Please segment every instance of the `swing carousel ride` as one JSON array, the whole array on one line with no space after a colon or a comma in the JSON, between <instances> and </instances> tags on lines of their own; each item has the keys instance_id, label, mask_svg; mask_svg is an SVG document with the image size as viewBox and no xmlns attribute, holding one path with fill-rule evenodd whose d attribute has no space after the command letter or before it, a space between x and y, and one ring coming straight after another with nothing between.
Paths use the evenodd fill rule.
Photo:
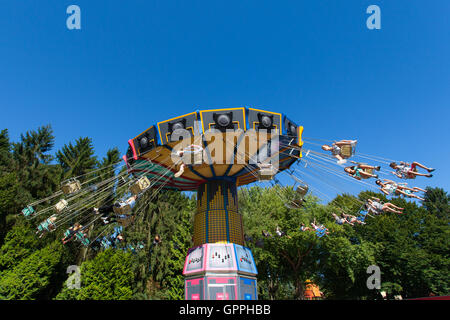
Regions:
<instances>
[{"instance_id":1,"label":"swing carousel ride","mask_svg":"<svg viewBox=\"0 0 450 320\"><path fill-rule=\"evenodd\" d=\"M283 173L294 182L295 191L293 196L280 195L289 209L301 209L306 193L311 192L326 196L323 192L307 184L302 177L318 178L331 175L380 190L387 195L399 195L409 198L423 199L418 195L425 190L388 179L381 179L378 175L393 175L400 179L414 179L418 176L430 177L433 169L416 162L411 164L363 154L356 154L357 140L328 141L319 144L317 139L306 139L302 137L303 127L295 123L283 114L259 109L239 107L232 108L197 111L157 123L129 141L127 152L122 161L107 168L101 168L63 182L60 191L46 198L29 204L20 213L27 218L39 220L36 233L40 237L59 228L68 228L64 234L63 243L78 241L85 247L104 249L112 247L135 251L144 248L144 243L121 245L124 241L121 231L131 224L139 213L144 211L160 190L197 191L197 207L194 217L193 247L188 251L183 270L185 278L185 299L190 300L257 300L256 266L250 249L245 246L243 220L238 208L237 188L254 183L269 183L273 186L281 183L276 176ZM357 216L347 215L334 215L337 224L365 224L366 217L388 211L400 213L403 209L374 198L361 203L361 211ZM300 231L313 230L319 238L329 234L327 227L314 221L310 227L300 226ZM393 171L382 169L380 165L374 165L348 160L356 157L378 164L389 165ZM111 198L112 191L123 196L122 200L114 202ZM105 235L110 225L114 225L114 232L110 235ZM154 246L161 241L158 234L153 241ZM420 174L418 167L429 172ZM368 179L376 180L375 184L367 183ZM282 236L283 232L277 229L277 235Z\"/></svg>"}]
</instances>

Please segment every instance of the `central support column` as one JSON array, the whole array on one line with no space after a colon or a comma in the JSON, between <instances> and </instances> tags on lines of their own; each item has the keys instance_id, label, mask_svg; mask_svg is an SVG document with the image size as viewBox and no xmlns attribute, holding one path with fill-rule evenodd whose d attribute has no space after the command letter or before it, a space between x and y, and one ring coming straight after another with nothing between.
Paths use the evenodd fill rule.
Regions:
<instances>
[{"instance_id":1,"label":"central support column","mask_svg":"<svg viewBox=\"0 0 450 320\"><path fill-rule=\"evenodd\" d=\"M207 243L214 243L218 242L231 243L235 243L240 245L244 245L244 238L242 216L238 210L237 188L234 182L220 180L206 183L198 187L197 196L197 211L194 217L194 246L198 246Z\"/></svg>"},{"instance_id":2,"label":"central support column","mask_svg":"<svg viewBox=\"0 0 450 320\"><path fill-rule=\"evenodd\" d=\"M186 277L185 282L185 300L257 300L256 266L251 252L249 248L244 247L244 237L242 216L238 210L237 188L235 182L220 180L214 180L206 183L198 187L197 200L197 209L194 219L194 247L189 250L185 263L183 273Z\"/></svg>"}]
</instances>

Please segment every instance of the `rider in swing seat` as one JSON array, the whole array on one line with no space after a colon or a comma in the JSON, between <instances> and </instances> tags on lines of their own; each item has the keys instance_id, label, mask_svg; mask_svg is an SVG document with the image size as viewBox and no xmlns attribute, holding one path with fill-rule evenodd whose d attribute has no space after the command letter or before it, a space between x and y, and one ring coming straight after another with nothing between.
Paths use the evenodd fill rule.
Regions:
<instances>
[{"instance_id":1,"label":"rider in swing seat","mask_svg":"<svg viewBox=\"0 0 450 320\"><path fill-rule=\"evenodd\" d=\"M378 175L371 173L370 172L370 171L375 170L379 171L381 166L377 166L377 167L364 164L358 164L355 166L351 166L344 168L344 171L350 176L358 180L372 178L378 178Z\"/></svg>"},{"instance_id":2,"label":"rider in swing seat","mask_svg":"<svg viewBox=\"0 0 450 320\"><path fill-rule=\"evenodd\" d=\"M401 179L415 179L416 176L423 176L431 178L434 175L430 174L436 169L430 168L429 168L417 162L413 162L412 164L405 162L402 161L398 164L395 162L390 163L390 167L396 171L391 172ZM426 174L417 172L417 167L423 168L424 169L428 171L428 173Z\"/></svg>"},{"instance_id":3,"label":"rider in swing seat","mask_svg":"<svg viewBox=\"0 0 450 320\"><path fill-rule=\"evenodd\" d=\"M346 159L351 157L355 152L355 145L356 147L357 140L342 140L340 141L334 142L331 146L329 145L324 145L323 144L322 149L326 151L331 151L332 155L337 159L338 159L338 164L342 164L346 163Z\"/></svg>"},{"instance_id":4,"label":"rider in swing seat","mask_svg":"<svg viewBox=\"0 0 450 320\"><path fill-rule=\"evenodd\" d=\"M72 240L77 232L82 228L82 225L77 222L71 227L64 232L64 236L62 239L63 244L65 244Z\"/></svg>"},{"instance_id":5,"label":"rider in swing seat","mask_svg":"<svg viewBox=\"0 0 450 320\"><path fill-rule=\"evenodd\" d=\"M22 208L21 215L22 213L24 217L27 218L35 213L35 209L30 205L28 205L28 206L23 209Z\"/></svg>"},{"instance_id":6,"label":"rider in swing seat","mask_svg":"<svg viewBox=\"0 0 450 320\"><path fill-rule=\"evenodd\" d=\"M40 239L45 233L54 231L56 228L55 222L57 218L56 215L52 215L52 216L45 220L40 224L38 225L36 234L41 233L39 236Z\"/></svg>"}]
</instances>

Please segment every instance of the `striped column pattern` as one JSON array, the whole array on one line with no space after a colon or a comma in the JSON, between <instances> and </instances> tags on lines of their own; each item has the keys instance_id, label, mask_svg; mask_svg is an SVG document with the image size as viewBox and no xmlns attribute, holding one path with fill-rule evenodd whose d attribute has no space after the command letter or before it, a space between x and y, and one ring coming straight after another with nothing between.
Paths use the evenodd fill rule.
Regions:
<instances>
[{"instance_id":1,"label":"striped column pattern","mask_svg":"<svg viewBox=\"0 0 450 320\"><path fill-rule=\"evenodd\" d=\"M194 246L198 246L207 243L213 243L220 242L244 245L244 241L242 215L238 212L237 189L235 182L231 182L222 180L210 181L199 186L197 191L197 210L194 219Z\"/></svg>"}]
</instances>

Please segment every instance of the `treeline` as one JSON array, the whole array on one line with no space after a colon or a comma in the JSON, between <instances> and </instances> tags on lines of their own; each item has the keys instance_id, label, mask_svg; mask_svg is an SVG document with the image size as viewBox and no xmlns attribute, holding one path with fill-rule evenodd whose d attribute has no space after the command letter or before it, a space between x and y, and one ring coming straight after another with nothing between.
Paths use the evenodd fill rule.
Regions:
<instances>
[{"instance_id":1,"label":"treeline","mask_svg":"<svg viewBox=\"0 0 450 320\"><path fill-rule=\"evenodd\" d=\"M143 243L143 248L134 251L117 249L98 250L84 249L77 241L62 245L61 240L67 224L39 240L35 234L37 224L45 217L29 220L17 214L29 203L49 196L58 190L62 181L81 175L92 178L91 173L95 172L94 182L119 174L105 169L121 160L117 148L110 149L102 159L97 158L90 138L82 137L55 151L53 134L50 125L23 134L19 142L10 142L7 129L0 132L0 299L184 299L184 279L181 273L188 248L192 247L193 217L195 210L195 199L178 192L160 191L138 215L133 224L125 228L123 233L126 244ZM327 299L379 299L379 290L369 290L366 285L368 265L380 266L382 290L390 296L401 294L404 298L449 294L449 196L442 188L427 189L426 200L420 205L397 198L390 202L405 208L403 216L389 213L366 219L366 225L342 226L335 224L331 212L357 213L363 201L375 193L363 192L356 197L342 194L327 205L320 204L319 199L309 196L302 209L288 209L279 196L280 192L293 192L290 188L283 189L253 187L239 191L240 209L243 215L247 244L252 249L258 269L258 291L260 299L302 299L307 278L318 284ZM66 268L71 265L81 266L81 289L68 289ZM327 226L331 234L320 238L313 232L299 230L301 224L309 225L314 220ZM102 201L113 201L121 196L112 189L110 197ZM287 234L280 237L275 234L277 226ZM262 230L272 233L273 237L263 237ZM160 244L153 241L156 235L161 236ZM89 235L94 238L97 234L94 228ZM386 200L384 196L376 194L379 199Z\"/></svg>"},{"instance_id":2,"label":"treeline","mask_svg":"<svg viewBox=\"0 0 450 320\"><path fill-rule=\"evenodd\" d=\"M302 299L305 280L311 280L318 284L326 299L381 299L380 291L385 291L390 299L395 295L400 295L404 298L422 297L432 295L448 295L450 282L449 237L449 216L450 210L448 194L439 188L428 188L422 207L398 197L389 201L398 206L404 208L404 214L387 213L366 218L365 225L339 225L335 223L331 213L339 214L343 212L357 216L363 202L371 196L375 196L388 203L384 195L367 191L360 193L358 197L350 195L340 195L326 205L319 204L317 198L308 195L304 207L299 210L288 209L279 196L281 190L253 187L247 192L241 192L240 209L243 214L246 231L259 271L259 297L265 299ZM381 290L369 290L366 283L369 276L366 269L372 265L379 266L381 273ZM301 231L299 227L303 224L310 227L312 221L325 225L331 234L319 238L313 231ZM276 236L275 231L277 227L287 234L283 236ZM266 238L261 234L263 229L268 231L274 236Z\"/></svg>"},{"instance_id":3,"label":"treeline","mask_svg":"<svg viewBox=\"0 0 450 320\"><path fill-rule=\"evenodd\" d=\"M63 246L61 241L64 232L76 219L68 222L39 240L35 233L37 225L51 214L39 216L34 219L26 219L18 213L29 203L47 197L60 189L61 182L73 177L83 176L79 180L98 182L120 173L110 169L112 164L120 162L120 155L117 148L110 149L101 160L96 155L90 138L82 137L65 145L59 150L53 151L54 137L50 125L22 134L19 142L10 142L7 130L0 131L0 299L180 299L184 297L183 278L181 274L186 253L191 244L192 228L192 214L196 202L180 193L169 191L159 192L137 217L133 224L123 229L124 243L135 247L140 242L144 246L138 250L120 249L96 250L90 247L86 249L73 241ZM66 282L68 278L67 267L73 265L81 266L81 289L68 289ZM107 202L111 203L122 196L111 187L111 196L96 204L97 208ZM96 222L89 235L92 240L98 236L98 228L103 226L101 222ZM158 246L152 242L157 234L163 239ZM44 202L40 208L50 205Z\"/></svg>"}]
</instances>

